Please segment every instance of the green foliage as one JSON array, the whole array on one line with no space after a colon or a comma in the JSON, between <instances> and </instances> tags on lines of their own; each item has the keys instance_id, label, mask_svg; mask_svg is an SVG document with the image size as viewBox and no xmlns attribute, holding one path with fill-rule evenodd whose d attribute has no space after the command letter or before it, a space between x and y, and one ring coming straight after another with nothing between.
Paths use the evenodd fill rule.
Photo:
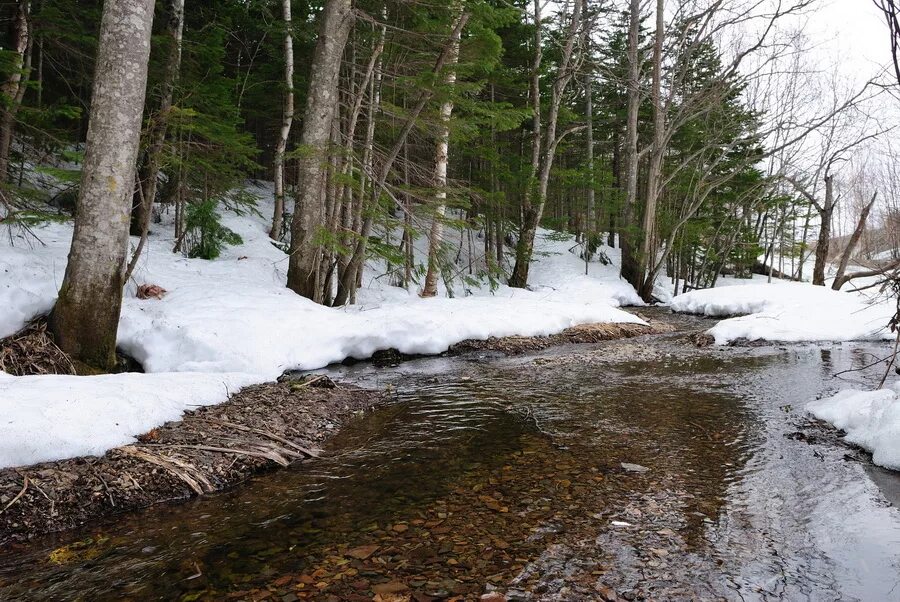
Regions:
<instances>
[{"instance_id":1,"label":"green foliage","mask_svg":"<svg viewBox=\"0 0 900 602\"><path fill-rule=\"evenodd\" d=\"M190 204L186 210L185 226L186 230L185 244L186 256L193 258L200 258L209 260L216 259L226 245L236 245L244 242L238 234L221 224L221 217L217 210L218 204L213 198Z\"/></svg>"}]
</instances>

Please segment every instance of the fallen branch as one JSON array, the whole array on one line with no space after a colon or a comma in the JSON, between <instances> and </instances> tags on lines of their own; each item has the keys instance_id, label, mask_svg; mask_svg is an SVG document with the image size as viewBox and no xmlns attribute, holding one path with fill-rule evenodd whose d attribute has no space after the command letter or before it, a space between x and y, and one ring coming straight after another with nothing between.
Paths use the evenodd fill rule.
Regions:
<instances>
[{"instance_id":1,"label":"fallen branch","mask_svg":"<svg viewBox=\"0 0 900 602\"><path fill-rule=\"evenodd\" d=\"M22 490L1 510L0 509L0 514L3 514L23 496L28 488L29 480L27 476L25 476Z\"/></svg>"},{"instance_id":2,"label":"fallen branch","mask_svg":"<svg viewBox=\"0 0 900 602\"><path fill-rule=\"evenodd\" d=\"M144 444L148 446L155 446L188 449L194 449L203 451L207 451L236 454L262 458L271 460L285 467L289 465L289 461L276 452L272 451L255 451L243 449L221 447L205 445L175 444Z\"/></svg>"},{"instance_id":3,"label":"fallen branch","mask_svg":"<svg viewBox=\"0 0 900 602\"><path fill-rule=\"evenodd\" d=\"M285 438L270 432L264 431L261 429L250 427L226 421L209 418L198 418L198 420L227 427L246 432L250 432L264 436L284 444L292 448L309 457L318 457L318 450L311 450L301 446Z\"/></svg>"}]
</instances>

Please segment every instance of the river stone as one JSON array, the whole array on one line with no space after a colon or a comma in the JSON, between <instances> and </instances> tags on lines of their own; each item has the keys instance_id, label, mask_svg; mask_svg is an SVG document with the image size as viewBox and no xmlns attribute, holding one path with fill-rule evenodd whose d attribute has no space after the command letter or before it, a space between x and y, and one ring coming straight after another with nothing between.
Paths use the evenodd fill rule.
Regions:
<instances>
[{"instance_id":1,"label":"river stone","mask_svg":"<svg viewBox=\"0 0 900 602\"><path fill-rule=\"evenodd\" d=\"M650 469L644 466L638 464L622 462L621 466L626 472L643 473L648 472Z\"/></svg>"}]
</instances>

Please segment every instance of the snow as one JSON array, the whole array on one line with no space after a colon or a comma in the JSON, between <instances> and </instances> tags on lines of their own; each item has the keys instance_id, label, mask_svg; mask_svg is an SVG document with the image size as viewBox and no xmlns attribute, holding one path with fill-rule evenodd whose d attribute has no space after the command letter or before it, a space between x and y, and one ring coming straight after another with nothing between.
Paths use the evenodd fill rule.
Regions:
<instances>
[{"instance_id":1,"label":"snow","mask_svg":"<svg viewBox=\"0 0 900 602\"><path fill-rule=\"evenodd\" d=\"M869 391L863 391L851 389L844 390L831 397L807 403L806 409L817 418L830 423L846 432L846 441L858 445L873 454L874 463L889 469L900 470L900 383L895 383L891 388Z\"/></svg>"},{"instance_id":2,"label":"snow","mask_svg":"<svg viewBox=\"0 0 900 602\"><path fill-rule=\"evenodd\" d=\"M708 331L718 344L726 344L737 339L781 341L786 342L819 341L885 340L894 338L886 327L894 311L893 305L882 299L871 298L858 293L838 291L805 283L775 282L770 284L752 283L741 286L727 286L689 292L672 298L670 305L672 311L699 314L712 317L727 317Z\"/></svg>"},{"instance_id":3,"label":"snow","mask_svg":"<svg viewBox=\"0 0 900 602\"><path fill-rule=\"evenodd\" d=\"M101 454L110 448L134 442L134 437L170 420L177 420L185 410L191 407L215 404L226 400L229 394L255 381L255 375L180 373L158 374L133 373L95 376L58 376L54 375L14 377L0 372L0 457L1 466L15 466L76 456Z\"/></svg>"},{"instance_id":4,"label":"snow","mask_svg":"<svg viewBox=\"0 0 900 602\"><path fill-rule=\"evenodd\" d=\"M367 264L357 306L328 309L286 290L287 255L268 240L266 218L271 212L271 188L252 188L262 199L259 216L222 212L223 224L242 236L244 243L226 248L217 260L189 259L173 252L172 223L157 224L125 293L118 334L118 346L139 361L148 375L125 374L96 377L14 377L0 373L0 410L6 422L0 425L0 467L102 452L168 420L176 419L191 406L223 402L228 392L250 383L271 381L288 369L312 370L349 357L366 358L379 349L395 348L407 354L435 354L462 340L514 335L531 336L552 334L578 324L602 322L643 323L640 319L617 308L622 304L642 304L631 286L618 279L617 266L590 262L587 275L572 238L539 231L530 281L534 290L513 289L501 284L493 290L487 282L453 284L455 297L419 298L415 287L408 290L388 285L378 261ZM52 307L63 276L72 233L72 223L49 223L35 230L43 244L28 245L22 236L0 241L0 337L12 334ZM139 300L134 293L139 284L157 284L168 291L162 299ZM424 241L418 241L416 261L423 261Z\"/></svg>"}]
</instances>

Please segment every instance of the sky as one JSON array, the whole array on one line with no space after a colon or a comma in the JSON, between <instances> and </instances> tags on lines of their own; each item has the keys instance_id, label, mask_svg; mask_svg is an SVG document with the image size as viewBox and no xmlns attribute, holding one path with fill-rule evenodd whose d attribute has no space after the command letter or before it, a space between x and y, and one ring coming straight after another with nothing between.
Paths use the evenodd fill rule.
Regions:
<instances>
[{"instance_id":1,"label":"sky","mask_svg":"<svg viewBox=\"0 0 900 602\"><path fill-rule=\"evenodd\" d=\"M890 59L890 44L887 26L872 0L820 0L822 5L809 16L808 31L811 38L821 42L824 52L840 60L841 70L853 75L865 77L879 70L877 65L886 65Z\"/></svg>"}]
</instances>

